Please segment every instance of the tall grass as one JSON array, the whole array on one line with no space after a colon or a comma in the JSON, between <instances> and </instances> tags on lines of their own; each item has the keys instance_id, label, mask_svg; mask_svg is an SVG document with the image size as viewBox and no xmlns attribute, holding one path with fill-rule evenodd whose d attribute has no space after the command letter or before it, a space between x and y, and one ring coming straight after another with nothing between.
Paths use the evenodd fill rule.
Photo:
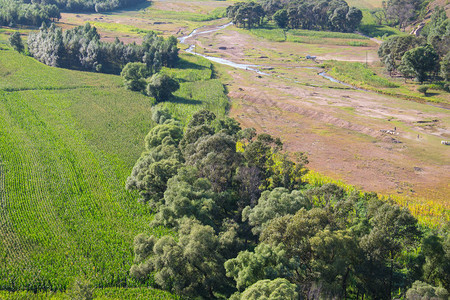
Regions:
<instances>
[{"instance_id":1,"label":"tall grass","mask_svg":"<svg viewBox=\"0 0 450 300\"><path fill-rule=\"evenodd\" d=\"M385 200L391 200L403 207L408 208L411 212L419 221L419 223L430 227L440 227L450 221L450 208L438 202L425 199L409 197L410 196L390 195L385 195L379 194L379 198ZM307 174L302 177L304 181L313 186L319 186L332 183L342 188L347 192L355 192L359 190L355 187L345 183L343 181L334 179L314 171L310 170Z\"/></svg>"}]
</instances>

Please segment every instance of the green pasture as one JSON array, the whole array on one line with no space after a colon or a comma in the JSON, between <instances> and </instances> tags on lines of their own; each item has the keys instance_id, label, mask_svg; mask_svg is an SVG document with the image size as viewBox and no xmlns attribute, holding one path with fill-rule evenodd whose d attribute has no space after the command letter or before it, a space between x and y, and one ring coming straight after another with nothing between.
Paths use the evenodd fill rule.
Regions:
<instances>
[{"instance_id":1,"label":"green pasture","mask_svg":"<svg viewBox=\"0 0 450 300\"><path fill-rule=\"evenodd\" d=\"M323 64L324 68L328 69L328 73L332 76L342 81L355 86L380 93L397 97L423 102L449 103L448 93L439 88L437 84L431 85L429 90L426 95L417 91L419 84L410 80L407 82L401 78L389 78L389 76L384 74L384 69L366 65L361 63L338 61L329 61Z\"/></svg>"},{"instance_id":2,"label":"green pasture","mask_svg":"<svg viewBox=\"0 0 450 300\"><path fill-rule=\"evenodd\" d=\"M297 29L285 30L269 26L265 28L256 28L246 31L255 36L276 42L291 42L307 44L348 46L369 46L370 42L368 38L354 33L346 33L322 31L318 31Z\"/></svg>"},{"instance_id":3,"label":"green pasture","mask_svg":"<svg viewBox=\"0 0 450 300\"><path fill-rule=\"evenodd\" d=\"M147 232L160 235L168 233L164 228L148 228L153 214L145 205L137 202L137 195L125 191L125 180L144 148L143 139L154 124L151 120L151 99L139 93L124 90L120 76L75 71L49 67L5 47L0 54L0 290L64 291L72 277L84 274L97 287L134 287L140 285L129 278L128 272L133 260L133 239L138 233ZM216 79L212 79L212 67L205 59L183 54L178 70L165 70L176 74L182 86L170 102L159 104L167 107L184 122L196 111L202 108L209 108L219 115L223 115L228 104L223 85ZM114 299L114 292L106 293L100 299Z\"/></svg>"}]
</instances>

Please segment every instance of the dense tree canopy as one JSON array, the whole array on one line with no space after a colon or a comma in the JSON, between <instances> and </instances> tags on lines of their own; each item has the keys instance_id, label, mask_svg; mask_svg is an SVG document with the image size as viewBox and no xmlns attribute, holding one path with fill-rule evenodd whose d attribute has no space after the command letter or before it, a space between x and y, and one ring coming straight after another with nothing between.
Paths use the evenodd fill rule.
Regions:
<instances>
[{"instance_id":1,"label":"dense tree canopy","mask_svg":"<svg viewBox=\"0 0 450 300\"><path fill-rule=\"evenodd\" d=\"M34 1L8 0L0 0L0 26L6 26L25 25L40 26L44 22L49 22L52 20L59 20L61 16L57 6L47 2L39 3Z\"/></svg>"},{"instance_id":2,"label":"dense tree canopy","mask_svg":"<svg viewBox=\"0 0 450 300\"><path fill-rule=\"evenodd\" d=\"M228 7L227 12L228 17L231 18L236 25L246 28L261 26L266 15L272 17L278 26L282 28L286 27L307 29L328 30L346 32L353 32L362 20L362 11L354 7L349 7L347 3L343 0L323 1L319 0L309 1L302 0L296 1L287 1L263 0L258 3L254 2L240 2L236 3L232 6Z\"/></svg>"},{"instance_id":3,"label":"dense tree canopy","mask_svg":"<svg viewBox=\"0 0 450 300\"><path fill-rule=\"evenodd\" d=\"M30 34L28 40L28 45L30 54L40 61L48 65L62 67L109 73L119 74L127 63L132 62L138 62L145 63L149 72L152 73L156 72L163 66L172 67L178 61L178 51L176 38L172 37L165 39L156 35L155 33L148 34L144 39L142 45L138 45L134 43L126 45L117 39L112 43L101 42L97 29L86 22L86 25L77 27L64 31L53 24L49 27L45 26L41 27L39 32Z\"/></svg>"},{"instance_id":4,"label":"dense tree canopy","mask_svg":"<svg viewBox=\"0 0 450 300\"><path fill-rule=\"evenodd\" d=\"M146 149L128 180L128 188L137 190L156 211L152 226L163 225L174 230L171 236L140 235L135 238L135 263L129 272L138 280L179 293L189 298L212 299L297 299L383 299L445 296L450 282L450 238L445 227L441 231L419 228L417 221L409 211L387 201L383 201L374 193L347 192L334 184L311 187L302 182L301 175L306 173L303 159L296 163L283 153L281 141L266 134L256 134L254 129L241 130L236 122L228 118L220 120L211 112L203 110L195 114L184 128L165 110L155 109L152 115L157 124L145 139Z\"/></svg>"}]
</instances>

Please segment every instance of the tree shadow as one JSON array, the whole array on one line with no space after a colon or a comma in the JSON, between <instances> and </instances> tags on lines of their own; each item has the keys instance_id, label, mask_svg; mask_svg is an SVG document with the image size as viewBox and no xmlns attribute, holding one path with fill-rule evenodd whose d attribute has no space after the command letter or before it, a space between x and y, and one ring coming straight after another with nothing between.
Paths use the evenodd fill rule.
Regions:
<instances>
[{"instance_id":1,"label":"tree shadow","mask_svg":"<svg viewBox=\"0 0 450 300\"><path fill-rule=\"evenodd\" d=\"M166 102L169 102L179 104L200 105L202 104L202 101L178 96L173 96Z\"/></svg>"},{"instance_id":2,"label":"tree shadow","mask_svg":"<svg viewBox=\"0 0 450 300\"><path fill-rule=\"evenodd\" d=\"M179 69L186 70L184 69L189 69L202 70L209 69L208 67L200 65L197 64L186 60L182 58L180 58L176 66Z\"/></svg>"},{"instance_id":3,"label":"tree shadow","mask_svg":"<svg viewBox=\"0 0 450 300\"><path fill-rule=\"evenodd\" d=\"M389 36L397 34L396 30L390 29L385 27L387 26L371 24L366 24L364 25L360 25L359 30L363 33L371 37L376 37Z\"/></svg>"}]
</instances>

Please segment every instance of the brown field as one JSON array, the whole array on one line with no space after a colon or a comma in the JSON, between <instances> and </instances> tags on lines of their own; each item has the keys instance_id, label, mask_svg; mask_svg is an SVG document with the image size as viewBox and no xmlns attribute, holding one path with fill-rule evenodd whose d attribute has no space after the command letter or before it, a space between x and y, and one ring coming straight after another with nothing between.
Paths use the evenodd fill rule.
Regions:
<instances>
[{"instance_id":1,"label":"brown field","mask_svg":"<svg viewBox=\"0 0 450 300\"><path fill-rule=\"evenodd\" d=\"M235 118L245 127L254 127L260 132L266 132L282 138L288 151L307 152L310 162L309 167L318 172L356 186L366 191L373 191L388 195L399 195L410 201L420 203L421 207L440 206L439 211L450 209L450 201L447 195L450 191L450 147L441 145L441 140L450 140L449 94L439 106L423 103L419 103L366 91L356 90L328 80L317 75L318 70L307 68L317 66L314 62L303 59L307 55L316 55L319 61L332 60L366 62L370 64L378 64L377 41L364 40L368 45L359 47L343 45L330 39L326 44L278 42L272 42L231 26L224 30L196 37L187 42L197 45L198 52L239 62L258 64L269 76L259 75L255 72L216 65L217 73L225 80L232 104L230 115ZM134 12L128 11L106 15L93 14L89 15L63 14L62 26L71 26L81 24L87 21L106 23L99 31L109 39L117 36L127 41L140 41L142 34L129 30L133 27L181 36L188 33L197 27L227 23L226 19L203 22L192 21L184 12L203 13L214 8L227 6L231 2L203 1L188 2L167 0L163 1L153 1L153 5L142 11ZM358 6L378 7L381 1L366 1ZM163 11L179 13L178 20ZM394 135L381 132L381 130L395 130Z\"/></svg>"}]
</instances>

